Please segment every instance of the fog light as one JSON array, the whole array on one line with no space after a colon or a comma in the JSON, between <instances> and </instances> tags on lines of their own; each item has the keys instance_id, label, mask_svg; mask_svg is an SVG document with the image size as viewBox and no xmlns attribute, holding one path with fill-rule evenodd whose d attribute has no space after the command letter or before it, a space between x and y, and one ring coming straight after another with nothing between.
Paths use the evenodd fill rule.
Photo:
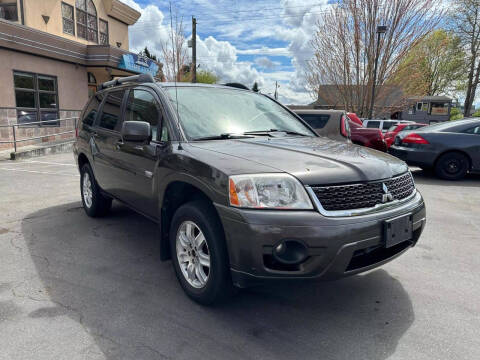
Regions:
<instances>
[{"instance_id":1,"label":"fog light","mask_svg":"<svg viewBox=\"0 0 480 360\"><path fill-rule=\"evenodd\" d=\"M306 246L302 242L295 240L285 240L276 245L273 249L273 255L276 260L282 263L287 264L298 264L306 260L308 256L308 251Z\"/></svg>"}]
</instances>

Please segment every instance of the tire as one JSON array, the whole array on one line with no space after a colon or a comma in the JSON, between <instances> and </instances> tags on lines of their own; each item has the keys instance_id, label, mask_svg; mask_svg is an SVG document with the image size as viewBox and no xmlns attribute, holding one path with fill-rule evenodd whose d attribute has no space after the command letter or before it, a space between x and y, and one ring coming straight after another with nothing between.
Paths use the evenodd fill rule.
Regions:
<instances>
[{"instance_id":1,"label":"tire","mask_svg":"<svg viewBox=\"0 0 480 360\"><path fill-rule=\"evenodd\" d=\"M106 197L102 194L93 174L93 171L88 163L82 166L80 173L81 176L80 181L80 188L82 200L83 207L88 216L93 217L100 217L106 215L109 211L111 207L112 203L112 199Z\"/></svg>"},{"instance_id":2,"label":"tire","mask_svg":"<svg viewBox=\"0 0 480 360\"><path fill-rule=\"evenodd\" d=\"M195 301L203 305L209 305L222 302L232 294L233 287L230 273L228 257L223 229L216 213L212 206L205 201L200 200L187 203L178 208L173 217L169 233L171 256L177 278L186 294ZM194 243L193 238L199 241Z\"/></svg>"},{"instance_id":3,"label":"tire","mask_svg":"<svg viewBox=\"0 0 480 360\"><path fill-rule=\"evenodd\" d=\"M465 177L469 169L470 162L467 156L461 153L455 152L450 152L440 156L435 165L435 171L437 176L443 179L450 180L459 180Z\"/></svg>"}]
</instances>

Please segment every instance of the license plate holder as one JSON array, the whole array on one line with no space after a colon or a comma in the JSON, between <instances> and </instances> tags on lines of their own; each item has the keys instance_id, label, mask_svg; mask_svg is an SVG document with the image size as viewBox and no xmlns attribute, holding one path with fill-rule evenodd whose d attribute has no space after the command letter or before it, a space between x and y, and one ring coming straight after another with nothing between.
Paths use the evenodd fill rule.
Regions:
<instances>
[{"instance_id":1,"label":"license plate holder","mask_svg":"<svg viewBox=\"0 0 480 360\"><path fill-rule=\"evenodd\" d=\"M413 214L407 214L395 218L389 219L384 221L384 239L386 248L392 247L402 242L412 239L413 235Z\"/></svg>"}]
</instances>

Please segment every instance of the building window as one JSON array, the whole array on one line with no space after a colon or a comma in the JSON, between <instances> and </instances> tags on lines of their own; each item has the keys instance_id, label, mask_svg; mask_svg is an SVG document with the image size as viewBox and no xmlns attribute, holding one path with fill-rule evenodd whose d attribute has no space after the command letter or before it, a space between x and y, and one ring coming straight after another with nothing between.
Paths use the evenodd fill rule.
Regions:
<instances>
[{"instance_id":1,"label":"building window","mask_svg":"<svg viewBox=\"0 0 480 360\"><path fill-rule=\"evenodd\" d=\"M61 7L62 5L62 14L63 28L63 32L68 34L75 35L74 24L74 13L73 6L70 5L62 2Z\"/></svg>"},{"instance_id":2,"label":"building window","mask_svg":"<svg viewBox=\"0 0 480 360\"><path fill-rule=\"evenodd\" d=\"M98 43L98 33L97 16L97 12L94 4L92 0L76 0L76 7L77 29L77 36L92 42Z\"/></svg>"},{"instance_id":3,"label":"building window","mask_svg":"<svg viewBox=\"0 0 480 360\"><path fill-rule=\"evenodd\" d=\"M449 103L444 103L432 102L429 114L432 115L448 115L449 105Z\"/></svg>"},{"instance_id":4,"label":"building window","mask_svg":"<svg viewBox=\"0 0 480 360\"><path fill-rule=\"evenodd\" d=\"M100 19L99 20L99 24L100 40L100 44L104 45L108 45L109 43L109 39L108 22L104 20Z\"/></svg>"},{"instance_id":5,"label":"building window","mask_svg":"<svg viewBox=\"0 0 480 360\"><path fill-rule=\"evenodd\" d=\"M56 77L22 72L14 72L14 84L17 112L17 120L19 124L23 124L33 122L51 120L56 120L59 118L58 113L58 105L57 82ZM45 123L41 123L40 126L59 126L59 121L50 121ZM39 124L35 124L31 126L36 126Z\"/></svg>"},{"instance_id":6,"label":"building window","mask_svg":"<svg viewBox=\"0 0 480 360\"><path fill-rule=\"evenodd\" d=\"M0 19L2 19L12 21L18 21L18 17L17 4L15 0L11 0L13 1L5 2L3 0L1 4L0 2Z\"/></svg>"}]
</instances>

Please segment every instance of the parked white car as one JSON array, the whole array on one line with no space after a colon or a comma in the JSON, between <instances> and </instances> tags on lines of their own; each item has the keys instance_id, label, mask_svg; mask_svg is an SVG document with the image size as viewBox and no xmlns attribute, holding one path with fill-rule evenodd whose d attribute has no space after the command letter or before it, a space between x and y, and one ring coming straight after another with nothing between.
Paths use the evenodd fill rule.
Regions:
<instances>
[{"instance_id":1,"label":"parked white car","mask_svg":"<svg viewBox=\"0 0 480 360\"><path fill-rule=\"evenodd\" d=\"M378 119L365 119L367 120L363 120L363 126L367 128L374 128L379 129L384 133L386 133L391 127L401 123L413 123L413 121L397 120L390 119L386 120Z\"/></svg>"}]
</instances>

